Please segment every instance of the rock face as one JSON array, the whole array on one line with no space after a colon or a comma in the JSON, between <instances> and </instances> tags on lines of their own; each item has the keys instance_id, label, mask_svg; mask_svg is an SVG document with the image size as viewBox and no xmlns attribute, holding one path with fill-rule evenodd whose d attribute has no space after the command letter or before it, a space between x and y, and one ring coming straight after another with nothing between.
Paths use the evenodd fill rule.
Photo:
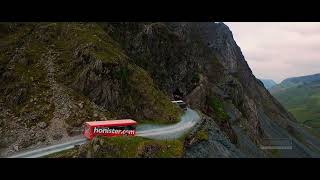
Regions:
<instances>
[{"instance_id":1,"label":"rock face","mask_svg":"<svg viewBox=\"0 0 320 180\"><path fill-rule=\"evenodd\" d=\"M110 34L120 41L127 53L131 55L140 66L148 70L160 88L170 95L177 89L182 92L186 101L193 107L212 117L226 137L247 157L279 156L284 157L303 157L318 156L319 141L310 135L296 123L294 118L274 99L259 80L254 77L239 48L233 38L232 33L225 24L208 22L198 23L180 23L147 23L134 26L129 23L116 23L112 25L118 29L116 35ZM269 139L287 139L293 142L293 150L278 150L270 151L261 149L260 145L264 144ZM210 107L209 101L212 97L217 98L223 105L224 111L228 114L227 118L215 111L216 107ZM313 145L306 143L305 138L311 140ZM153 62L161 63L155 67ZM186 73L193 74L190 79ZM193 156L187 150L188 156ZM125 36L128 40L120 39ZM296 137L303 137L299 141ZM218 152L212 152L211 156ZM216 102L210 105L215 106ZM206 146L208 151L210 146Z\"/></svg>"},{"instance_id":2,"label":"rock face","mask_svg":"<svg viewBox=\"0 0 320 180\"><path fill-rule=\"evenodd\" d=\"M233 81L238 83L233 83L237 90L241 90L241 93L237 96L232 97L232 103L244 116L240 117L240 119L245 118L247 122L245 123L249 130L248 134L252 141L258 144L262 142L267 138L282 138L292 140L293 148L291 151L285 150L283 151L279 150L280 156L289 157L303 157L318 156L319 141L315 138L310 136L310 134L296 124L294 119L269 93L263 86L253 75L242 54L240 49L232 38L232 34L228 27L221 23L218 24L209 23L205 24L201 24L199 30L200 33L207 43L209 48L216 54L217 58L224 66L234 79ZM240 139L241 135L237 133L238 126L233 124L233 128ZM307 139L315 143L313 145L306 143ZM302 141L302 143L297 143L297 141ZM296 139L297 137L301 137L301 139ZM232 110L228 113L231 114Z\"/></svg>"},{"instance_id":3,"label":"rock face","mask_svg":"<svg viewBox=\"0 0 320 180\"><path fill-rule=\"evenodd\" d=\"M39 142L49 143L68 138L76 128L80 128L83 122L89 119L122 118L133 118L138 121L147 120L169 123L177 121L181 111L170 102L170 98L181 96L193 108L201 112L204 118L188 137L184 149L184 157L319 157L319 140L312 136L296 123L294 118L273 98L260 81L254 77L240 49L233 38L232 33L224 23L203 22L199 23L180 22L154 23L113 22L110 23L1 23L0 60L0 90L5 93L0 95L1 125L1 148L5 152L30 147ZM289 139L293 145L293 150L264 150L259 147L271 138ZM148 152L155 150L154 146L144 149Z\"/></svg>"},{"instance_id":4,"label":"rock face","mask_svg":"<svg viewBox=\"0 0 320 180\"><path fill-rule=\"evenodd\" d=\"M246 157L244 153L239 150L230 140L224 132L220 128L215 122L212 118L204 116L199 124L193 129L185 143L186 150L184 157L189 158L237 158ZM200 139L196 134L202 131L207 133L208 138L204 140Z\"/></svg>"}]
</instances>

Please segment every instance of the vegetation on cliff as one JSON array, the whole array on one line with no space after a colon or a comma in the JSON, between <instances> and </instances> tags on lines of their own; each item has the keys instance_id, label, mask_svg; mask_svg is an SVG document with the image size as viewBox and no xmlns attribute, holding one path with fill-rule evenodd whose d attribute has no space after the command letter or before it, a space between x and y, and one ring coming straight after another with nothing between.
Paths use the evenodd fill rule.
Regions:
<instances>
[{"instance_id":1,"label":"vegetation on cliff","mask_svg":"<svg viewBox=\"0 0 320 180\"><path fill-rule=\"evenodd\" d=\"M4 130L1 131L2 138L0 143L12 150L13 146L22 147L21 143L26 138L34 136L26 133L24 138L17 133L26 128L38 129L39 133L46 134L46 129L53 129L47 133L46 139L59 139L53 137L66 137L72 134L84 121L105 119L130 118L140 121L147 121L161 123L170 123L177 122L182 112L179 108L170 102L170 97L163 93L153 81L148 72L138 66L125 54L120 45L109 36L106 30L99 23L2 23L0 41L0 81L2 94L0 96L2 114L1 119L1 124ZM30 144L36 143L40 139L34 138ZM61 129L67 129L67 135ZM60 118L60 123L56 122ZM43 123L47 125L38 125Z\"/></svg>"},{"instance_id":2,"label":"vegetation on cliff","mask_svg":"<svg viewBox=\"0 0 320 180\"><path fill-rule=\"evenodd\" d=\"M91 142L80 147L60 152L47 156L51 158L178 158L182 156L183 152L183 142L179 140L165 141L167 140L153 140L140 137L115 137L111 138L101 137L97 137Z\"/></svg>"}]
</instances>

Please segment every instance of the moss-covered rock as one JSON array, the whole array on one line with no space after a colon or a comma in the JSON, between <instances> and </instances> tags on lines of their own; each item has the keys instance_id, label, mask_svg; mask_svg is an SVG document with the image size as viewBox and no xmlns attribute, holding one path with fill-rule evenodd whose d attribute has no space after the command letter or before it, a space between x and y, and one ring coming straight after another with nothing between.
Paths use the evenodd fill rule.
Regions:
<instances>
[{"instance_id":1,"label":"moss-covered rock","mask_svg":"<svg viewBox=\"0 0 320 180\"><path fill-rule=\"evenodd\" d=\"M211 111L211 113L213 113L215 117L218 122L223 122L227 121L228 117L229 118L227 114L224 110L223 104L218 98L211 96L212 97L208 97L207 102Z\"/></svg>"}]
</instances>

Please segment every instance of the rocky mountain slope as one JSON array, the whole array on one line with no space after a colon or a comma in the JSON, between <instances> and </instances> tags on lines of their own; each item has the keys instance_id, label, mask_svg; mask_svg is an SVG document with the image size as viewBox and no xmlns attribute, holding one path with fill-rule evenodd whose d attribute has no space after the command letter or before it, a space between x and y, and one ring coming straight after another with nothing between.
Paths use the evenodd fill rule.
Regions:
<instances>
[{"instance_id":1,"label":"rocky mountain slope","mask_svg":"<svg viewBox=\"0 0 320 180\"><path fill-rule=\"evenodd\" d=\"M269 89L275 86L276 84L277 86L277 83L270 79L260 79L260 82L261 80L264 85L266 89Z\"/></svg>"},{"instance_id":2,"label":"rocky mountain slope","mask_svg":"<svg viewBox=\"0 0 320 180\"><path fill-rule=\"evenodd\" d=\"M79 133L82 123L87 120L111 118L131 118L141 122L172 123L177 121L182 112L169 101L175 95L179 95L194 109L202 112L204 118L187 136L183 144L183 157L319 157L320 141L298 125L293 117L273 98L260 81L255 78L235 41L229 28L223 23L205 22L201 23L165 22L129 22L119 23L0 23L0 55L1 93L0 97L1 147L3 154L42 144L49 144ZM293 142L293 150L263 150L259 146L269 142L270 138L284 138ZM199 134L205 135L200 142L196 140Z\"/></svg>"},{"instance_id":3,"label":"rocky mountain slope","mask_svg":"<svg viewBox=\"0 0 320 180\"><path fill-rule=\"evenodd\" d=\"M182 112L169 101L169 97L159 90L154 81L146 71L130 61L129 57L122 51L117 42L112 40L99 24L74 23L24 23L1 24L3 30L1 38L1 93L1 137L1 147L5 147L5 152L12 150L16 151L38 144L50 144L81 132L81 126L84 121L111 118L130 118L138 120L145 120L168 123L177 121Z\"/></svg>"}]
</instances>

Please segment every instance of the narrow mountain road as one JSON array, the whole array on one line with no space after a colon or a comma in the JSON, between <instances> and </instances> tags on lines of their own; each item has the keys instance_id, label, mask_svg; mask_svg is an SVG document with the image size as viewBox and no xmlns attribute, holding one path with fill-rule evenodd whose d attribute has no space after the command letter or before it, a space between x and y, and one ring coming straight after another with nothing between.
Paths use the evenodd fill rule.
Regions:
<instances>
[{"instance_id":1,"label":"narrow mountain road","mask_svg":"<svg viewBox=\"0 0 320 180\"><path fill-rule=\"evenodd\" d=\"M201 119L198 113L192 109L188 108L182 117L180 122L173 125L141 125L137 127L137 136L145 137L153 139L175 139L181 136L189 130ZM42 157L47 155L65 150L74 148L74 146L79 145L85 144L88 140L82 136L79 136L70 141L45 147L27 151L16 154L8 157L11 158L35 158Z\"/></svg>"},{"instance_id":2,"label":"narrow mountain road","mask_svg":"<svg viewBox=\"0 0 320 180\"><path fill-rule=\"evenodd\" d=\"M78 138L65 143L58 144L32 150L24 152L7 157L10 158L35 158L42 157L47 155L65 150L74 148L75 145L81 145L86 143L87 141L87 139L82 137L80 138Z\"/></svg>"},{"instance_id":3,"label":"narrow mountain road","mask_svg":"<svg viewBox=\"0 0 320 180\"><path fill-rule=\"evenodd\" d=\"M138 127L137 128L137 136L146 137L154 139L174 139L178 138L186 132L196 124L200 119L200 117L197 112L189 108L187 108L179 123L172 125L142 125Z\"/></svg>"}]
</instances>

